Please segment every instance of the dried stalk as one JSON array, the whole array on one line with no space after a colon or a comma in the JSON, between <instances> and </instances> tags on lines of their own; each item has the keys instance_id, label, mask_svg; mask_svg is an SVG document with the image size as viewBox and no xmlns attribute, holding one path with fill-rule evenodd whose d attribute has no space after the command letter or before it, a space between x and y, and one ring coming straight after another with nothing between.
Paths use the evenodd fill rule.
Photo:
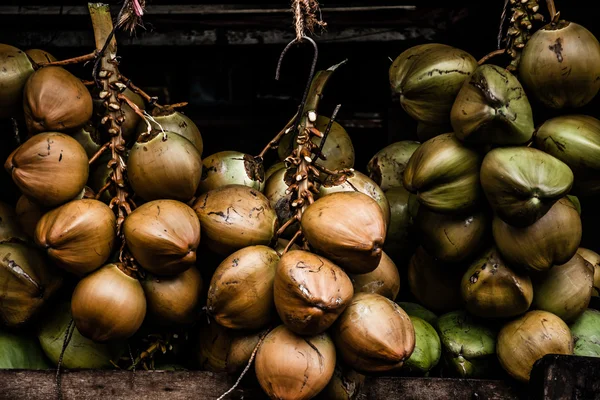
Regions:
<instances>
[{"instance_id":1,"label":"dried stalk","mask_svg":"<svg viewBox=\"0 0 600 400\"><path fill-rule=\"evenodd\" d=\"M38 67L55 66L62 66L90 61L95 59L97 55L97 51L93 51L95 52L84 55L68 59L50 62L44 62L36 64Z\"/></svg>"}]
</instances>

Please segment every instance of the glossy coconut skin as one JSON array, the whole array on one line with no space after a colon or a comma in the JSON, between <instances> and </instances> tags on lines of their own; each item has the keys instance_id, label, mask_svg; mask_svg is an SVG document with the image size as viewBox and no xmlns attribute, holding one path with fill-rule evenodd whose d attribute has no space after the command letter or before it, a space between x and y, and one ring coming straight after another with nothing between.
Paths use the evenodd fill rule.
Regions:
<instances>
[{"instance_id":1,"label":"glossy coconut skin","mask_svg":"<svg viewBox=\"0 0 600 400\"><path fill-rule=\"evenodd\" d=\"M402 177L407 164L414 151L420 146L419 142L406 140L397 142L387 146L378 152L372 157L367 166L367 170L371 179L384 191L393 188L402 187Z\"/></svg>"},{"instance_id":2,"label":"glossy coconut skin","mask_svg":"<svg viewBox=\"0 0 600 400\"><path fill-rule=\"evenodd\" d=\"M586 115L565 115L547 120L537 131L535 138L535 147L559 159L568 165L574 173L573 193L584 196L593 196L600 193L600 120Z\"/></svg>"},{"instance_id":3,"label":"glossy coconut skin","mask_svg":"<svg viewBox=\"0 0 600 400\"><path fill-rule=\"evenodd\" d=\"M97 269L105 263L113 251L116 240L116 217L112 210L106 205L98 200L86 199L72 201L43 215L36 227L35 236L36 243L47 251L48 256L58 266L79 276L85 275Z\"/></svg>"},{"instance_id":4,"label":"glossy coconut skin","mask_svg":"<svg viewBox=\"0 0 600 400\"><path fill-rule=\"evenodd\" d=\"M386 235L386 226L384 218L378 203L365 194L353 192L338 192L322 197L306 208L301 220L301 226L304 234L308 241L315 250L350 273L365 273L373 271L378 265L382 255L382 248ZM321 227L327 227L326 231Z\"/></svg>"},{"instance_id":5,"label":"glossy coconut skin","mask_svg":"<svg viewBox=\"0 0 600 400\"><path fill-rule=\"evenodd\" d=\"M519 76L529 94L536 98L546 106L555 109L580 107L590 102L595 97L600 87L600 44L593 34L582 26L572 22L560 21L556 24L552 23L545 26L534 33L523 49L519 66Z\"/></svg>"},{"instance_id":6,"label":"glossy coconut skin","mask_svg":"<svg viewBox=\"0 0 600 400\"><path fill-rule=\"evenodd\" d=\"M336 349L331 339L327 333L307 337L297 335L281 325L270 332L265 338L256 355L255 370L260 385L270 398L275 399L300 400L307 400L312 398L325 388L333 375L336 362Z\"/></svg>"},{"instance_id":7,"label":"glossy coconut skin","mask_svg":"<svg viewBox=\"0 0 600 400\"><path fill-rule=\"evenodd\" d=\"M188 117L180 112L172 110L162 110L155 108L152 112L153 117L156 122L150 121L152 129L160 131L160 127L166 131L175 133L189 140L196 148L202 157L204 147L201 134L195 123ZM137 136L147 131L147 124L143 121L139 121L137 128Z\"/></svg>"},{"instance_id":8,"label":"glossy coconut skin","mask_svg":"<svg viewBox=\"0 0 600 400\"><path fill-rule=\"evenodd\" d=\"M465 146L451 132L433 138L423 143L412 155L404 172L403 181L404 187L412 193L417 194L420 204L436 212L443 213L456 213L469 210L478 202L481 196L481 190L479 184L479 173L481 157L477 152Z\"/></svg>"},{"instance_id":9,"label":"glossy coconut skin","mask_svg":"<svg viewBox=\"0 0 600 400\"><path fill-rule=\"evenodd\" d=\"M504 262L496 248L491 248L483 253L478 259L473 262L462 278L461 287L461 292L467 311L474 315L485 318L504 318L513 317L525 313L531 305L534 297L534 291L530 277L520 271L512 269Z\"/></svg>"},{"instance_id":10,"label":"glossy coconut skin","mask_svg":"<svg viewBox=\"0 0 600 400\"><path fill-rule=\"evenodd\" d=\"M108 264L82 279L75 288L71 302L71 311L75 325L82 335L97 342L104 342L121 339L126 339L132 336L140 327L146 314L146 301L141 283L136 279L125 274L118 264Z\"/></svg>"},{"instance_id":11,"label":"glossy coconut skin","mask_svg":"<svg viewBox=\"0 0 600 400\"><path fill-rule=\"evenodd\" d=\"M33 136L10 154L4 165L5 168L22 193L41 205L49 207L53 207L64 203L74 198L83 190L89 174L88 159L85 151L77 141L65 134L54 132L49 132Z\"/></svg>"},{"instance_id":12,"label":"glossy coconut skin","mask_svg":"<svg viewBox=\"0 0 600 400\"><path fill-rule=\"evenodd\" d=\"M573 354L573 342L571 333L567 325L558 317L548 312L536 310L529 312L505 325L498 334L497 347L497 353L501 366L514 378L523 382L529 381L531 371L535 362L547 354Z\"/></svg>"},{"instance_id":13,"label":"glossy coconut skin","mask_svg":"<svg viewBox=\"0 0 600 400\"><path fill-rule=\"evenodd\" d=\"M54 62L58 60L51 54L44 50L40 49L29 49L24 52L37 64Z\"/></svg>"},{"instance_id":14,"label":"glossy coconut skin","mask_svg":"<svg viewBox=\"0 0 600 400\"><path fill-rule=\"evenodd\" d=\"M181 202L174 200L156 200L144 204L133 211L125 220L123 228L126 243L133 256L143 268L155 275L174 275L183 272L194 265L196 261L196 252L201 239L201 228L199 219L192 208Z\"/></svg>"},{"instance_id":15,"label":"glossy coconut skin","mask_svg":"<svg viewBox=\"0 0 600 400\"><path fill-rule=\"evenodd\" d=\"M582 235L582 228L581 219L573 203L566 198L562 198L539 220L533 224L523 228L514 227L509 225L498 217L493 218L493 235L499 251L507 262L516 268L537 271L546 271L554 265L564 264L571 259L578 249Z\"/></svg>"},{"instance_id":16,"label":"glossy coconut skin","mask_svg":"<svg viewBox=\"0 0 600 400\"><path fill-rule=\"evenodd\" d=\"M574 176L569 166L556 158L537 149L526 147L504 147L491 150L485 157L482 164L480 178L483 189L490 204L498 216L513 226L524 227L532 224L545 215L555 202L566 195L572 187Z\"/></svg>"},{"instance_id":17,"label":"glossy coconut skin","mask_svg":"<svg viewBox=\"0 0 600 400\"><path fill-rule=\"evenodd\" d=\"M49 66L40 69L30 76L24 88L24 98L23 98L25 117L28 129L32 134L49 131L72 132L81 127L91 118L93 110L93 104L91 96L84 84L80 80L65 69L55 66Z\"/></svg>"},{"instance_id":18,"label":"glossy coconut skin","mask_svg":"<svg viewBox=\"0 0 600 400\"><path fill-rule=\"evenodd\" d=\"M594 275L594 287L593 296L599 296L600 286L600 255L597 253L588 249L580 247L576 252L580 255L590 264L593 269Z\"/></svg>"},{"instance_id":19,"label":"glossy coconut skin","mask_svg":"<svg viewBox=\"0 0 600 400\"><path fill-rule=\"evenodd\" d=\"M192 143L183 137L173 132L155 132L149 136L140 136L131 149L127 163L128 178L133 190L146 201L162 199L170 199L188 202L195 194L201 179L202 165L200 154Z\"/></svg>"},{"instance_id":20,"label":"glossy coconut skin","mask_svg":"<svg viewBox=\"0 0 600 400\"><path fill-rule=\"evenodd\" d=\"M263 245L246 247L231 254L217 268L210 282L206 306L209 314L213 316L217 323L227 328L252 330L262 328L268 325L276 314L274 300L274 281L279 257L275 250Z\"/></svg>"},{"instance_id":21,"label":"glossy coconut skin","mask_svg":"<svg viewBox=\"0 0 600 400\"><path fill-rule=\"evenodd\" d=\"M275 304L278 314L287 328L300 335L315 335L323 332L331 326L348 305L354 293L352 282L346 273L338 266L326 259L305 251L296 250L290 251L283 255L277 266L274 284L274 292Z\"/></svg>"},{"instance_id":22,"label":"glossy coconut skin","mask_svg":"<svg viewBox=\"0 0 600 400\"><path fill-rule=\"evenodd\" d=\"M202 177L198 189L198 193L204 193L217 188L232 184L244 185L263 192L265 185L264 168L261 162L258 162L253 156L243 153L235 151L223 151L211 155L203 159Z\"/></svg>"},{"instance_id":23,"label":"glossy coconut skin","mask_svg":"<svg viewBox=\"0 0 600 400\"><path fill-rule=\"evenodd\" d=\"M400 262L410 257L416 245L415 234L416 230L414 224L419 208L419 202L416 195L412 194L402 187L392 188L385 192L386 197L390 205L390 222L388 225L384 247L385 252L396 261Z\"/></svg>"},{"instance_id":24,"label":"glossy coconut skin","mask_svg":"<svg viewBox=\"0 0 600 400\"><path fill-rule=\"evenodd\" d=\"M18 327L29 323L42 309L48 300L61 288L63 279L53 267L47 263L42 254L36 249L20 243L1 243L0 248L0 281L4 283L0 287L0 298L2 298L2 306L0 310L0 322L9 327Z\"/></svg>"},{"instance_id":25,"label":"glossy coconut skin","mask_svg":"<svg viewBox=\"0 0 600 400\"><path fill-rule=\"evenodd\" d=\"M412 47L405 51L396 58L390 68L389 73L390 84L393 90L400 95L400 101L403 108L410 116L418 121L425 121L429 123L443 123L448 122L451 108L457 94L465 81L477 67L477 62L471 55L464 51L447 45L436 43L430 43Z\"/></svg>"},{"instance_id":26,"label":"glossy coconut skin","mask_svg":"<svg viewBox=\"0 0 600 400\"><path fill-rule=\"evenodd\" d=\"M177 275L169 277L148 276L141 282L146 297L148 314L153 321L161 325L180 324L187 324L192 323L198 320L200 316L202 300L203 280L199 270L195 267L192 267Z\"/></svg>"},{"instance_id":27,"label":"glossy coconut skin","mask_svg":"<svg viewBox=\"0 0 600 400\"><path fill-rule=\"evenodd\" d=\"M4 44L0 44L0 63L3 67L0 71L0 118L6 118L19 112L22 105L23 89L29 76L34 72L33 66L25 53L17 48Z\"/></svg>"},{"instance_id":28,"label":"glossy coconut skin","mask_svg":"<svg viewBox=\"0 0 600 400\"><path fill-rule=\"evenodd\" d=\"M200 195L194 203L193 208L198 216L202 227L203 243L208 248L221 255L228 255L238 250L251 245L269 245L273 240L278 228L277 215L267 199L262 193L242 185L229 185Z\"/></svg>"},{"instance_id":29,"label":"glossy coconut skin","mask_svg":"<svg viewBox=\"0 0 600 400\"><path fill-rule=\"evenodd\" d=\"M397 304L386 298L377 294L365 293L357 293L334 325L332 333L336 348L343 360L350 366L359 372L368 373L388 371L399 368L412 354L415 344L415 332L409 317Z\"/></svg>"},{"instance_id":30,"label":"glossy coconut skin","mask_svg":"<svg viewBox=\"0 0 600 400\"><path fill-rule=\"evenodd\" d=\"M376 269L371 272L364 274L349 274L353 284L355 293L362 292L379 294L391 300L395 300L400 290L400 275L397 267L393 260L383 251L380 263Z\"/></svg>"},{"instance_id":31,"label":"glossy coconut skin","mask_svg":"<svg viewBox=\"0 0 600 400\"><path fill-rule=\"evenodd\" d=\"M494 65L481 65L465 83L458 94L451 111L451 121L454 131L459 139L469 143L476 143L492 145L518 145L527 143L532 137L534 130L534 124L532 112L526 93L516 77L506 70Z\"/></svg>"}]
</instances>

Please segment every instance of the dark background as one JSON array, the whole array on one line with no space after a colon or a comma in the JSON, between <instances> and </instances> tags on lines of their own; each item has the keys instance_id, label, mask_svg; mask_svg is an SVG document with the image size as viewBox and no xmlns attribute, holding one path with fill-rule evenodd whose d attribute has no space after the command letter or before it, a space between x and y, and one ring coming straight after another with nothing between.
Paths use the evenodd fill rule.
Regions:
<instances>
[{"instance_id":1,"label":"dark background","mask_svg":"<svg viewBox=\"0 0 600 400\"><path fill-rule=\"evenodd\" d=\"M195 121L203 135L206 155L223 150L236 150L256 154L295 112L304 87L311 56L307 46L292 50L284 62L281 81L274 81L275 68L280 52L293 37L292 13L279 11L289 8L289 2L224 2L148 0L145 31L140 28L133 37L121 32L118 36L121 71L139 86L160 97L160 103L190 102L183 111ZM496 48L499 23L505 0L471 1L377 1L321 2L323 19L328 23L327 31L315 36L320 52L318 67L324 69L347 58L349 62L337 71L327 88L320 112L329 115L337 103L343 104L338 119L351 135L356 151L356 169L364 171L368 161L379 149L397 140L416 138L416 125L402 110L389 88L388 70L392 60L410 46L427 42L440 42L464 49L478 59ZM74 0L3 1L0 5L0 41L23 49L43 48L60 59L87 53L93 48L93 36L89 16L85 14L86 2ZM598 36L595 11L588 8L589 2L581 0L555 1L563 17L585 26ZM10 125L3 122L0 133L2 140L0 155L3 161L14 146ZM18 196L7 174L0 174L1 200L13 203ZM597 116L600 99L596 98L589 106L577 111ZM537 126L552 115L534 105ZM90 78L90 66L69 68L82 78ZM414 9L383 9L379 6L415 5ZM360 11L340 11L339 7L371 7ZM595 207L584 206L584 215L592 219ZM115 7L114 15L121 4L114 0L106 0ZM505 66L508 61L501 57L493 61ZM548 16L543 0L540 4L541 12ZM595 241L594 228L589 227Z\"/></svg>"}]
</instances>

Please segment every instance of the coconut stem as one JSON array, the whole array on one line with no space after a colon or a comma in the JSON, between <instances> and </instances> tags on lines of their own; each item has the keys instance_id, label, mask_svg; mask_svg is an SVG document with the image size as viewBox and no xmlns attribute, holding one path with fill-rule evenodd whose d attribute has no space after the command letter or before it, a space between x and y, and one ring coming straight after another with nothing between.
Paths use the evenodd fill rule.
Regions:
<instances>
[{"instance_id":1,"label":"coconut stem","mask_svg":"<svg viewBox=\"0 0 600 400\"><path fill-rule=\"evenodd\" d=\"M100 199L101 195L107 190L109 189L109 188L112 184L113 183L109 181L101 188L95 196L95 200Z\"/></svg>"},{"instance_id":2,"label":"coconut stem","mask_svg":"<svg viewBox=\"0 0 600 400\"><path fill-rule=\"evenodd\" d=\"M111 203L117 206L117 233L121 236L121 228L127 214L132 211L127 201L128 195L125 180L125 164L123 157L125 150L125 142L122 136L122 129L118 121L122 121L121 109L122 101L118 97L119 92L117 84L119 80L118 62L116 58L117 48L109 5L100 3L89 3L88 6L92 21L97 51L101 53L100 70L97 78L102 86L102 92L109 92L108 96L103 99L106 110L105 116L102 121L111 137L110 146L112 153L112 159L109 164L113 169L111 177L115 190L115 196Z\"/></svg>"},{"instance_id":3,"label":"coconut stem","mask_svg":"<svg viewBox=\"0 0 600 400\"><path fill-rule=\"evenodd\" d=\"M302 230L300 229L298 229L298 230L290 240L284 249L282 253L282 255L287 253L291 247L292 247L295 242L300 236L302 234Z\"/></svg>"},{"instance_id":4,"label":"coconut stem","mask_svg":"<svg viewBox=\"0 0 600 400\"><path fill-rule=\"evenodd\" d=\"M137 86L129 79L123 75L119 75L119 80L123 83L131 90L135 93L139 95L150 105L157 105L158 97L152 97L147 94L147 93Z\"/></svg>"},{"instance_id":5,"label":"coconut stem","mask_svg":"<svg viewBox=\"0 0 600 400\"><path fill-rule=\"evenodd\" d=\"M480 65L482 65L490 59L496 56L501 55L506 53L506 49L501 49L490 52L478 61L479 66Z\"/></svg>"},{"instance_id":6,"label":"coconut stem","mask_svg":"<svg viewBox=\"0 0 600 400\"><path fill-rule=\"evenodd\" d=\"M294 122L297 116L297 113L267 145L262 150L257 157L262 160L267 152L271 149L277 149L279 143L283 137L290 132Z\"/></svg>"},{"instance_id":7,"label":"coconut stem","mask_svg":"<svg viewBox=\"0 0 600 400\"><path fill-rule=\"evenodd\" d=\"M555 0L546 0L547 7L550 15L550 20L554 22L555 17L557 13L556 8L554 1Z\"/></svg>"},{"instance_id":8,"label":"coconut stem","mask_svg":"<svg viewBox=\"0 0 600 400\"><path fill-rule=\"evenodd\" d=\"M68 59L50 62L46 62L38 63L37 66L41 68L41 67L52 66L62 66L90 61L96 58L98 53L95 50L94 52L84 55Z\"/></svg>"},{"instance_id":9,"label":"coconut stem","mask_svg":"<svg viewBox=\"0 0 600 400\"><path fill-rule=\"evenodd\" d=\"M110 141L106 143L92 156L89 161L89 165L93 164L110 146L111 142Z\"/></svg>"},{"instance_id":10,"label":"coconut stem","mask_svg":"<svg viewBox=\"0 0 600 400\"><path fill-rule=\"evenodd\" d=\"M246 374L250 368L256 356L258 350L262 344L264 339L270 331L270 328L260 337L259 341L255 347L248 362L248 363L235 383L232 387L220 396L217 400L222 400L236 389L240 385L241 381Z\"/></svg>"}]
</instances>

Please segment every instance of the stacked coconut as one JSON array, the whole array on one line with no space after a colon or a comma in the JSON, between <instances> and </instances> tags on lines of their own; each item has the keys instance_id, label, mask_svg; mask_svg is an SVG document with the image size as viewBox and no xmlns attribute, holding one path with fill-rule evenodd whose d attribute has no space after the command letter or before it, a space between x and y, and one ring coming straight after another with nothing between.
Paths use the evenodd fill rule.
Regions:
<instances>
[{"instance_id":1,"label":"stacked coconut","mask_svg":"<svg viewBox=\"0 0 600 400\"><path fill-rule=\"evenodd\" d=\"M25 53L11 46L0 45L2 117L12 117L25 123L28 133L27 140L11 153L4 165L22 194L15 209L6 205L1 207L0 254L2 259L0 271L0 320L7 329L18 329L24 341L15 353L29 351L31 338L25 338L26 328L35 328L46 357L56 366L66 341L62 363L67 368L107 368L118 363L126 341L138 332L144 321L146 326L167 326L171 329L196 321L200 317L202 277L196 266L196 253L200 240L200 221L193 209L185 203L195 196L201 180L202 136L192 121L171 107L156 105L142 122L145 101L119 80L106 82L112 74L100 70L99 76L103 87L109 87L120 101L114 101L105 89L88 89L81 80L62 67L37 64L50 62L55 59L45 52ZM116 188L131 185L136 192L131 202L116 202ZM116 209L129 209L136 202L138 206L124 219ZM116 170L127 171L127 179L114 175ZM14 343L15 336L6 333L7 343ZM29 368L18 359L13 366ZM114 121L120 132L108 127ZM124 264L135 258L135 264Z\"/></svg>"},{"instance_id":2,"label":"stacked coconut","mask_svg":"<svg viewBox=\"0 0 600 400\"><path fill-rule=\"evenodd\" d=\"M581 247L582 226L578 196L593 198L600 193L597 176L600 165L600 121L588 115L568 114L549 119L535 128L528 95L552 110L580 107L591 101L600 88L600 44L591 33L579 25L564 21L556 21L535 32L523 50L518 77L496 65L478 65L474 58L463 51L446 45L430 44L413 47L400 55L390 68L390 81L403 107L419 124L419 137L425 141L420 145L410 142L400 142L384 148L369 163L370 174L378 184L390 188L386 194L390 203L400 202L398 220L406 221L405 210L414 209L410 199L414 196L419 202L418 212L410 214L420 244L409 261L408 276L411 293L422 306L444 315L432 321L441 340L446 368L462 376L474 377L490 375L497 361L514 378L528 382L534 362L546 354L556 353L600 356L595 342L600 321L600 313L586 308L600 285L597 253ZM560 55L553 45L561 41Z\"/></svg>"}]
</instances>

